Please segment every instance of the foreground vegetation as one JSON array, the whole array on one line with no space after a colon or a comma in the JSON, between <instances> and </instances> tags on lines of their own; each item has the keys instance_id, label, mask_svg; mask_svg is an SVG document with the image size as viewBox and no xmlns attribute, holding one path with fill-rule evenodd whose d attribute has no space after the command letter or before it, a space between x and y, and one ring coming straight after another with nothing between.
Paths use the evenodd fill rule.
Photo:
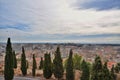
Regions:
<instances>
[{"instance_id":1,"label":"foreground vegetation","mask_svg":"<svg viewBox=\"0 0 120 80\"><path fill-rule=\"evenodd\" d=\"M39 69L43 70L43 74L46 79L47 79L51 78L52 74L53 74L55 78L59 80L63 79L63 76L65 72L66 74L66 80L74 80L75 78L74 79L75 73L74 75L75 70L79 70L83 72L82 73L80 79L81 80L116 80L117 76L117 75L115 74L120 72L120 63L119 63L115 66L113 65L111 69L108 69L107 65L107 61L103 62L102 62L100 57L96 55L95 61L92 64L86 61L80 56L76 54L74 56L73 53L72 48L70 51L69 56L63 63L63 59L61 57L60 47L57 47L57 48L54 55L54 59L52 60L49 52L44 55L44 58L41 58ZM14 76L14 68L17 68L17 61L15 53L15 51L13 51L12 46L10 39L9 37L7 42L6 49L5 62L4 69L4 76L5 80L13 80ZM27 75L27 71L29 64L29 63L26 59L25 51L24 47L22 47L21 62L21 71L23 76L25 76ZM35 58L35 54L33 54L33 59L32 72L32 76L35 77L36 75L37 64Z\"/></svg>"}]
</instances>

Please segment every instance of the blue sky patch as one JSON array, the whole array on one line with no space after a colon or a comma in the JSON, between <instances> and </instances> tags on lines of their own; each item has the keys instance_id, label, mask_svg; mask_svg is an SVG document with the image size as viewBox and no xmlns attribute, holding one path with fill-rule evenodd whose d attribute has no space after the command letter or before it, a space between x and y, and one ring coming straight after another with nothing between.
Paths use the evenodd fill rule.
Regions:
<instances>
[{"instance_id":1,"label":"blue sky patch","mask_svg":"<svg viewBox=\"0 0 120 80\"><path fill-rule=\"evenodd\" d=\"M109 10L115 8L116 9L120 9L120 0L93 0L89 1L88 2L86 1L82 3L79 2L77 3L79 7L80 5L80 8L89 9L89 8L93 8L99 10Z\"/></svg>"},{"instance_id":2,"label":"blue sky patch","mask_svg":"<svg viewBox=\"0 0 120 80\"><path fill-rule=\"evenodd\" d=\"M29 25L23 24L16 24L14 25L0 25L0 29L9 29L10 28L19 30L26 31L30 29L28 26Z\"/></svg>"}]
</instances>

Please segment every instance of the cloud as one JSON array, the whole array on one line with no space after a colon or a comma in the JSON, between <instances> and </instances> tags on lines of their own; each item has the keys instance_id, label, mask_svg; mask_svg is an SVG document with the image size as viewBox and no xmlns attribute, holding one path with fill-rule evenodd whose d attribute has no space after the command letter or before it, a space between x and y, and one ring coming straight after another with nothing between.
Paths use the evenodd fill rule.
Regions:
<instances>
[{"instance_id":1,"label":"cloud","mask_svg":"<svg viewBox=\"0 0 120 80\"><path fill-rule=\"evenodd\" d=\"M17 41L21 40L26 41L50 41L59 41L59 40L63 42L63 40L65 41L69 39L70 41L75 40L79 41L80 43L79 37L84 43L84 39L87 42L89 42L95 39L95 37L96 37L102 34L115 34L115 35L120 34L120 14L120 10L118 9L114 9L106 10L108 9L102 10L95 10L98 9L93 7L82 9L76 9L76 7L83 6L83 3L91 3L95 1L94 0L90 0L84 1L85 0L80 0L79 5L73 4L77 2L77 0L50 0L52 1L46 0L33 0L35 1L29 0L21 0L17 1L13 0L9 1L10 0L0 0L0 37L3 41L6 40L7 37L10 36ZM115 39L111 39L110 41L111 42L118 40L120 35L119 36L115 36ZM104 36L104 41L107 42L108 41L108 37L107 40ZM100 38L99 37L96 41L100 42ZM92 34L96 35L97 36L93 37L89 35L94 35ZM112 38L113 35L111 35L110 39L111 38ZM85 38L81 37L83 36L87 37ZM88 4L84 5L86 6ZM6 35L5 37L3 36Z\"/></svg>"}]
</instances>

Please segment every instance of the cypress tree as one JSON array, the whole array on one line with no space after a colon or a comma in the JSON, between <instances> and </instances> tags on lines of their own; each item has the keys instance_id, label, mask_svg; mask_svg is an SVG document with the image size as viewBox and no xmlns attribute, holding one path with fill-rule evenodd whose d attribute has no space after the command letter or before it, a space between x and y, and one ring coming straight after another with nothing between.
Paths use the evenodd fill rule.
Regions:
<instances>
[{"instance_id":1,"label":"cypress tree","mask_svg":"<svg viewBox=\"0 0 120 80\"><path fill-rule=\"evenodd\" d=\"M67 62L66 71L66 80L74 80L74 76L73 65L72 54L73 56L72 48L70 51L69 57Z\"/></svg>"},{"instance_id":2,"label":"cypress tree","mask_svg":"<svg viewBox=\"0 0 120 80\"><path fill-rule=\"evenodd\" d=\"M14 61L13 59L14 68L17 68L17 59L16 58L15 51L13 51L13 57Z\"/></svg>"},{"instance_id":3,"label":"cypress tree","mask_svg":"<svg viewBox=\"0 0 120 80\"><path fill-rule=\"evenodd\" d=\"M22 51L21 60L21 70L24 77L27 73L27 69L26 58L24 47L22 47Z\"/></svg>"},{"instance_id":4,"label":"cypress tree","mask_svg":"<svg viewBox=\"0 0 120 80\"><path fill-rule=\"evenodd\" d=\"M110 80L116 80L116 76L117 77L115 73L114 64L111 69L111 70L110 74L111 78Z\"/></svg>"},{"instance_id":5,"label":"cypress tree","mask_svg":"<svg viewBox=\"0 0 120 80\"><path fill-rule=\"evenodd\" d=\"M107 62L105 62L103 68L103 74L104 80L110 80L110 72L108 68L107 67Z\"/></svg>"},{"instance_id":6,"label":"cypress tree","mask_svg":"<svg viewBox=\"0 0 120 80\"><path fill-rule=\"evenodd\" d=\"M4 70L4 76L5 80L12 80L14 76L13 63L13 56L11 42L9 37L8 39L6 49L5 61Z\"/></svg>"},{"instance_id":7,"label":"cypress tree","mask_svg":"<svg viewBox=\"0 0 120 80\"><path fill-rule=\"evenodd\" d=\"M83 60L81 66L82 71L82 75L80 80L89 80L90 76L90 72L89 67L87 63L87 62L84 61L86 60Z\"/></svg>"},{"instance_id":8,"label":"cypress tree","mask_svg":"<svg viewBox=\"0 0 120 80\"><path fill-rule=\"evenodd\" d=\"M49 71L50 78L52 75L52 65L51 56L49 52L48 57L48 61L49 65L48 63Z\"/></svg>"},{"instance_id":9,"label":"cypress tree","mask_svg":"<svg viewBox=\"0 0 120 80\"><path fill-rule=\"evenodd\" d=\"M41 59L39 69L43 69L43 58L41 56Z\"/></svg>"},{"instance_id":10,"label":"cypress tree","mask_svg":"<svg viewBox=\"0 0 120 80\"><path fill-rule=\"evenodd\" d=\"M95 61L93 64L91 78L91 80L104 80L103 77L103 72L102 74L103 66L101 60L102 59L98 56L96 56Z\"/></svg>"},{"instance_id":11,"label":"cypress tree","mask_svg":"<svg viewBox=\"0 0 120 80\"><path fill-rule=\"evenodd\" d=\"M51 67L51 61L50 54L47 54L47 52L44 56L45 61L44 59L44 61L43 74L46 79L49 79L52 75L52 67L51 69L52 65Z\"/></svg>"},{"instance_id":12,"label":"cypress tree","mask_svg":"<svg viewBox=\"0 0 120 80\"><path fill-rule=\"evenodd\" d=\"M33 54L33 66L32 71L32 75L35 76L37 65L36 66L35 54Z\"/></svg>"},{"instance_id":13,"label":"cypress tree","mask_svg":"<svg viewBox=\"0 0 120 80\"><path fill-rule=\"evenodd\" d=\"M117 63L116 67L115 68L115 72L118 73L120 72L120 63Z\"/></svg>"},{"instance_id":14,"label":"cypress tree","mask_svg":"<svg viewBox=\"0 0 120 80\"><path fill-rule=\"evenodd\" d=\"M57 49L55 52L55 57L53 61L53 72L55 77L59 79L61 79L63 76L64 71L62 61L60 50L60 48L58 46Z\"/></svg>"}]
</instances>

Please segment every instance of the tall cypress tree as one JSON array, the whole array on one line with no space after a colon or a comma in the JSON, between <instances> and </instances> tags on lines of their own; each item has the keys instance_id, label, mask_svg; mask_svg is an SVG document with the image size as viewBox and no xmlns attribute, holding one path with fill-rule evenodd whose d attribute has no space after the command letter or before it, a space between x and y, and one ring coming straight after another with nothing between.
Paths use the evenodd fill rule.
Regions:
<instances>
[{"instance_id":1,"label":"tall cypress tree","mask_svg":"<svg viewBox=\"0 0 120 80\"><path fill-rule=\"evenodd\" d=\"M14 61L13 59L14 68L17 68L17 59L16 58L15 51L13 51L13 57Z\"/></svg>"},{"instance_id":2,"label":"tall cypress tree","mask_svg":"<svg viewBox=\"0 0 120 80\"><path fill-rule=\"evenodd\" d=\"M24 47L22 47L22 51L21 60L21 70L23 75L25 76L27 74L27 70L26 57Z\"/></svg>"},{"instance_id":3,"label":"tall cypress tree","mask_svg":"<svg viewBox=\"0 0 120 80\"><path fill-rule=\"evenodd\" d=\"M59 79L61 79L63 76L64 71L62 61L60 50L60 48L58 46L57 49L55 52L55 57L53 61L53 72L55 77Z\"/></svg>"},{"instance_id":4,"label":"tall cypress tree","mask_svg":"<svg viewBox=\"0 0 120 80\"><path fill-rule=\"evenodd\" d=\"M13 56L11 42L9 37L8 39L6 49L5 61L4 70L4 76L5 80L12 80L14 76L13 63Z\"/></svg>"},{"instance_id":5,"label":"tall cypress tree","mask_svg":"<svg viewBox=\"0 0 120 80\"><path fill-rule=\"evenodd\" d=\"M36 66L35 54L33 54L33 66L32 71L32 75L35 76L37 65Z\"/></svg>"},{"instance_id":6,"label":"tall cypress tree","mask_svg":"<svg viewBox=\"0 0 120 80\"><path fill-rule=\"evenodd\" d=\"M43 74L46 79L49 79L52 75L52 68L51 61L50 54L47 54L47 52L44 56L44 60L45 58L44 63L43 70Z\"/></svg>"},{"instance_id":7,"label":"tall cypress tree","mask_svg":"<svg viewBox=\"0 0 120 80\"><path fill-rule=\"evenodd\" d=\"M66 72L66 80L74 80L74 76L73 65L72 54L73 56L72 48L70 51L69 57L67 61Z\"/></svg>"},{"instance_id":8,"label":"tall cypress tree","mask_svg":"<svg viewBox=\"0 0 120 80\"><path fill-rule=\"evenodd\" d=\"M39 64L39 69L43 69L43 58L41 56L40 66Z\"/></svg>"},{"instance_id":9,"label":"tall cypress tree","mask_svg":"<svg viewBox=\"0 0 120 80\"><path fill-rule=\"evenodd\" d=\"M110 80L116 80L116 76L117 77L115 73L115 71L114 64L111 69L111 70L110 74L111 78Z\"/></svg>"},{"instance_id":10,"label":"tall cypress tree","mask_svg":"<svg viewBox=\"0 0 120 80\"><path fill-rule=\"evenodd\" d=\"M103 66L103 74L104 80L110 80L110 72L107 66L107 62L105 62Z\"/></svg>"},{"instance_id":11,"label":"tall cypress tree","mask_svg":"<svg viewBox=\"0 0 120 80\"><path fill-rule=\"evenodd\" d=\"M115 72L118 73L120 72L120 62L118 63L117 64L115 68Z\"/></svg>"},{"instance_id":12,"label":"tall cypress tree","mask_svg":"<svg viewBox=\"0 0 120 80\"><path fill-rule=\"evenodd\" d=\"M102 59L98 56L96 56L95 61L93 64L91 78L91 80L104 80L103 77L103 72L102 74L103 66L101 60Z\"/></svg>"},{"instance_id":13,"label":"tall cypress tree","mask_svg":"<svg viewBox=\"0 0 120 80\"><path fill-rule=\"evenodd\" d=\"M89 80L90 76L90 72L89 67L86 61L85 63L85 60L83 60L81 65L82 75L80 80Z\"/></svg>"}]
</instances>

